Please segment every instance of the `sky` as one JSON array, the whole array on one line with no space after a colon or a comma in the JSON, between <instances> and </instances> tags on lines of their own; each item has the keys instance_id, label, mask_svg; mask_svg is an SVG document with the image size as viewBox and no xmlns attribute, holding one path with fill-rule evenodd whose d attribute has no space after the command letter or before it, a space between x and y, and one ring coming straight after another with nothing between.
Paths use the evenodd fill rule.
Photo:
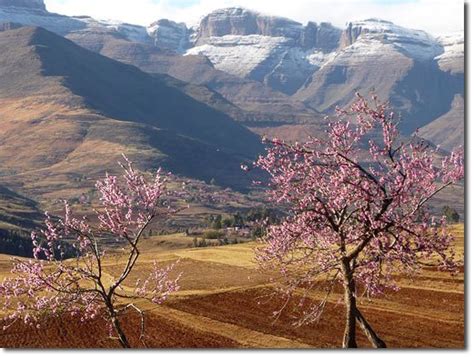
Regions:
<instances>
[{"instance_id":1,"label":"sky","mask_svg":"<svg viewBox=\"0 0 474 358\"><path fill-rule=\"evenodd\" d=\"M240 6L271 15L287 17L305 24L309 21L324 22L330 22L334 25L343 28L348 21L364 19L375 17L391 21L405 27L424 30L434 35L464 30L464 0L459 0L44 0L49 11L67 15L88 15L95 18L117 20L146 26L159 19L164 18L193 25L198 23L200 18L215 9L233 6Z\"/></svg>"}]
</instances>

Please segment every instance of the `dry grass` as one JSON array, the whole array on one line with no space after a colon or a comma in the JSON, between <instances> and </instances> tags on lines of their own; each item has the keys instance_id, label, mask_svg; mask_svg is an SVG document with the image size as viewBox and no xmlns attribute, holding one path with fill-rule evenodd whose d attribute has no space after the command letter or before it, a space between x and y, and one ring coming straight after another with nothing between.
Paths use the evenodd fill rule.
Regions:
<instances>
[{"instance_id":1,"label":"dry grass","mask_svg":"<svg viewBox=\"0 0 474 358\"><path fill-rule=\"evenodd\" d=\"M147 328L148 336L147 343L150 347L273 347L277 348L328 347L340 347L343 328L343 307L337 294L330 299L320 323L297 328L292 325L299 311L298 300L293 300L278 321L274 321L272 313L282 305L281 299L269 295L272 291L267 276L255 270L254 255L254 244L247 244L197 249L187 247L189 238L182 235L170 235L145 239L142 244L142 255L136 271L128 284L147 272L155 260L163 265L181 259L175 270L183 273L181 283L182 289L163 306L150 313ZM401 290L380 298L360 301L360 307L369 321L390 347L441 347L464 348L464 273L453 275L427 267L414 280L403 277L398 278ZM104 336L101 323L95 322L84 325L69 321L53 320L47 323L47 330L37 331L18 326L14 331L0 335L0 346L13 347L115 347L117 343ZM464 252L464 227L460 224L450 228L456 237L455 246L460 259ZM117 253L106 261L106 271L112 275L117 274L124 259ZM8 272L8 256L0 256L0 277ZM138 326L136 319L132 317L127 323L128 330ZM308 299L316 300L322 296L322 292L314 291ZM360 346L369 346L362 334L358 332ZM139 303L144 308L150 308L149 304ZM135 340L134 344L138 347L143 344Z\"/></svg>"}]
</instances>

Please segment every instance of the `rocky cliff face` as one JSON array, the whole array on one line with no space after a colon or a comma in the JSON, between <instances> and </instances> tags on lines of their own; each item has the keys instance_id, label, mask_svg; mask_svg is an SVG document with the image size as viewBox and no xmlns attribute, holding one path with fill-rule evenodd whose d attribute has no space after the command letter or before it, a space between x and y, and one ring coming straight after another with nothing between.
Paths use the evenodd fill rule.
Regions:
<instances>
[{"instance_id":1,"label":"rocky cliff face","mask_svg":"<svg viewBox=\"0 0 474 358\"><path fill-rule=\"evenodd\" d=\"M342 50L349 46L364 42L370 42L375 46L379 44L389 44L398 51L410 57L418 59L431 60L436 56L443 52L443 45L430 35L423 31L404 28L388 21L373 18L361 21L349 22L342 33L340 44Z\"/></svg>"},{"instance_id":2,"label":"rocky cliff face","mask_svg":"<svg viewBox=\"0 0 474 358\"><path fill-rule=\"evenodd\" d=\"M310 21L306 27L295 21L286 18L263 15L259 13L242 8L227 8L214 11L203 18L197 31L195 47L209 42L209 38L230 35L240 36L257 35L272 37L282 37L287 39L291 39L294 45L307 49L323 49L328 51L337 47L340 35L340 31L327 22L320 25Z\"/></svg>"},{"instance_id":3,"label":"rocky cliff face","mask_svg":"<svg viewBox=\"0 0 474 358\"><path fill-rule=\"evenodd\" d=\"M154 45L161 49L173 50L179 53L183 52L189 45L189 31L185 23L178 23L165 19L161 19L150 25L147 30L148 34L153 40Z\"/></svg>"},{"instance_id":4,"label":"rocky cliff face","mask_svg":"<svg viewBox=\"0 0 474 358\"><path fill-rule=\"evenodd\" d=\"M38 26L63 36L79 31L86 31L93 34L99 31L104 32L115 33L132 41L145 42L151 42L151 38L148 35L145 27L114 21L101 21L85 16L71 17L48 12L45 7L43 0L0 0L0 23L16 23L28 26Z\"/></svg>"},{"instance_id":5,"label":"rocky cliff face","mask_svg":"<svg viewBox=\"0 0 474 358\"><path fill-rule=\"evenodd\" d=\"M46 11L43 1L29 0L0 0L0 23L4 23L8 22L12 23L16 23L28 26L39 26L47 29L61 35L64 35L70 32L80 30L88 26L86 22L79 19L69 17L50 13Z\"/></svg>"},{"instance_id":6,"label":"rocky cliff face","mask_svg":"<svg viewBox=\"0 0 474 358\"><path fill-rule=\"evenodd\" d=\"M457 49L456 41L448 41L444 43L422 31L407 29L379 19L370 19L349 23L341 36L340 48L335 52L335 56L324 62L320 69L315 71L298 91L295 97L323 112L331 112L335 106L345 106L352 100L355 90L367 95L372 91L376 92L382 100L389 100L403 118L401 128L407 134L439 117L450 110L452 101L455 95L463 92L464 77L445 73L440 67L460 67L456 64L460 57Z\"/></svg>"},{"instance_id":7,"label":"rocky cliff face","mask_svg":"<svg viewBox=\"0 0 474 358\"><path fill-rule=\"evenodd\" d=\"M252 11L241 8L227 8L215 11L204 17L200 24L197 37L196 45L206 43L206 39L212 37L219 37L227 35L237 35L241 36L250 35L257 35L277 37L283 37L292 38L296 40L299 38L301 31L301 25L297 22L288 19L277 17L264 16Z\"/></svg>"}]
</instances>

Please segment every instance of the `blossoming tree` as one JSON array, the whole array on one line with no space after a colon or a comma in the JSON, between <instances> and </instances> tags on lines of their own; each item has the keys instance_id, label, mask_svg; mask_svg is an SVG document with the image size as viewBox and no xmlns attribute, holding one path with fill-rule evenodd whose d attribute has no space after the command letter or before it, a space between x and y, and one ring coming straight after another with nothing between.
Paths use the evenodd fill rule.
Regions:
<instances>
[{"instance_id":1,"label":"blossoming tree","mask_svg":"<svg viewBox=\"0 0 474 358\"><path fill-rule=\"evenodd\" d=\"M404 143L397 130L397 123L387 104L380 104L374 95L373 103L359 96L349 110L337 110L337 119L331 122L324 139L312 139L303 144L288 144L277 139L271 140L266 156L260 156L255 165L270 174L270 195L273 200L288 206L291 213L281 224L270 226L262 248L257 250L257 259L263 268L278 269L283 279L280 289L290 298L295 292L321 285L326 293L324 299L302 310L300 324L318 321L329 296L338 284L343 287L346 319L343 347L356 347L356 325L357 321L375 347L387 346L369 324L357 306L357 296L382 294L386 288L397 289L392 275L402 273L414 274L429 259L448 269L455 269L454 253L450 245L453 239L447 231L444 220L436 220L426 209L426 203L442 190L463 178L464 172L462 151L456 151L444 158L427 144L414 138Z\"/></svg>"},{"instance_id":2,"label":"blossoming tree","mask_svg":"<svg viewBox=\"0 0 474 358\"><path fill-rule=\"evenodd\" d=\"M9 314L4 321L4 330L20 319L26 324L40 327L43 319L55 315L64 318L67 314L82 321L94 319L101 316L108 322L110 335L115 334L122 347L130 347L130 343L118 319L130 309L138 311L142 316L141 339L144 335L144 313L135 303L137 299L147 300L159 305L173 292L179 289L178 283L179 275L173 279L169 277L174 264L162 269L155 262L153 270L130 287L124 287L124 282L134 269L140 255L139 244L147 228L156 216L171 210L161 205L165 191L166 177L158 171L153 180L149 181L134 168L129 160L124 156L125 163L119 163L125 171L121 182L118 177L109 175L96 183L101 205L95 210L95 226L87 217L75 218L69 205L65 202L65 213L63 218L56 220L46 213L45 227L40 233L32 232L35 260L15 259L11 278L5 279L0 285L0 299L3 305L3 310ZM103 268L107 254L100 241L105 238L115 238L118 244L122 244L126 259L118 276L114 277ZM64 240L73 241L77 252L77 258L64 260Z\"/></svg>"}]
</instances>

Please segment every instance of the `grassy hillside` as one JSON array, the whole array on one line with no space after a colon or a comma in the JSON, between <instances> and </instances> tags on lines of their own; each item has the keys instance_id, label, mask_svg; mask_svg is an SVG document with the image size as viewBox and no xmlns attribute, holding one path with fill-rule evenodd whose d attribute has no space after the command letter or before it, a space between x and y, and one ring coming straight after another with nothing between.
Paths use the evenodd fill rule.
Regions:
<instances>
[{"instance_id":1,"label":"grassy hillside","mask_svg":"<svg viewBox=\"0 0 474 358\"><path fill-rule=\"evenodd\" d=\"M209 182L213 179L223 187L248 188L251 178L240 170L240 163L254 159L261 148L260 140L257 136L224 114L188 96L172 82L148 75L134 67L117 62L79 47L72 42L40 28L21 28L0 33L0 168L1 182L16 190L21 190L36 199L58 199L73 189L72 197L79 195L92 187L86 179L103 175L106 170L113 171L121 153L127 154L142 169L153 170L161 166L181 176Z\"/></svg>"}]
</instances>

